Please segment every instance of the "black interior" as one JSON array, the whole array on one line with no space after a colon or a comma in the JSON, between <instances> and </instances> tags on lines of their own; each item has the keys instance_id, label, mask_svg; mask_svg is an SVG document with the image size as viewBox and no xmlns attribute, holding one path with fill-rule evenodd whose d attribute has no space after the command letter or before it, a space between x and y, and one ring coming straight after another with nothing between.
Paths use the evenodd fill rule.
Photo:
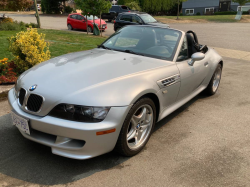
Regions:
<instances>
[{"instance_id":1,"label":"black interior","mask_svg":"<svg viewBox=\"0 0 250 187\"><path fill-rule=\"evenodd\" d=\"M188 50L188 56L190 59L192 55L197 52L201 52L205 54L208 50L207 46L205 45L200 45L198 41L198 38L195 32L191 31L187 31L186 36L187 36Z\"/></svg>"},{"instance_id":2,"label":"black interior","mask_svg":"<svg viewBox=\"0 0 250 187\"><path fill-rule=\"evenodd\" d=\"M196 53L197 52L198 52L197 48L196 48L194 39L191 34L187 33L186 36L187 36L188 50L188 57L191 58L192 54Z\"/></svg>"}]
</instances>

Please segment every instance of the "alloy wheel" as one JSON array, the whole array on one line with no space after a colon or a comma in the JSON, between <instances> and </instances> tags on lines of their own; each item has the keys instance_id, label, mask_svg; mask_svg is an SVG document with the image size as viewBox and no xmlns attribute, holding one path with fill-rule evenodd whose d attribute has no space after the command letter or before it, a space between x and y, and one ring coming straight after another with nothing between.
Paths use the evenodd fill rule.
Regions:
<instances>
[{"instance_id":1,"label":"alloy wheel","mask_svg":"<svg viewBox=\"0 0 250 187\"><path fill-rule=\"evenodd\" d=\"M151 106L147 104L139 107L133 115L130 121L130 123L127 130L127 143L128 147L132 150L136 150L136 149L140 148L147 139L150 134L152 127L154 119L153 120L154 115L153 114L153 110Z\"/></svg>"}]
</instances>

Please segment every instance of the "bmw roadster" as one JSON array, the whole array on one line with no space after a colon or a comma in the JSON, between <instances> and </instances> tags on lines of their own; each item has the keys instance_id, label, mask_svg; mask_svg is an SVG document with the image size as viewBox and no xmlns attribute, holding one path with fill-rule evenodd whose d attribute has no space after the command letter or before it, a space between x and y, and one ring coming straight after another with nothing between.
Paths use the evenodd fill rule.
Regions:
<instances>
[{"instance_id":1,"label":"bmw roadster","mask_svg":"<svg viewBox=\"0 0 250 187\"><path fill-rule=\"evenodd\" d=\"M8 98L12 111L13 123L25 138L51 147L54 154L76 159L87 159L115 150L126 156L133 156L140 152L148 141L156 123L186 103L201 92L212 95L218 91L223 65L222 57L213 49L199 43L196 34L191 31L187 32L156 26L127 26L115 33L97 48L92 50L67 54L44 62L26 71L19 77L15 86L8 94Z\"/></svg>"}]
</instances>

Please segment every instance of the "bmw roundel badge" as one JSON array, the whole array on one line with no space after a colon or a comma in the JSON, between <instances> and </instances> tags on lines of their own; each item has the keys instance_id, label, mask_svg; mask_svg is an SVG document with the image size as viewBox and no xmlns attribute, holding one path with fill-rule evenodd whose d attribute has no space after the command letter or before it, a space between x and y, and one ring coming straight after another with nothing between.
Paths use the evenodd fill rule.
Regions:
<instances>
[{"instance_id":1,"label":"bmw roundel badge","mask_svg":"<svg viewBox=\"0 0 250 187\"><path fill-rule=\"evenodd\" d=\"M34 85L29 88L30 91L34 91L36 89L37 85Z\"/></svg>"}]
</instances>

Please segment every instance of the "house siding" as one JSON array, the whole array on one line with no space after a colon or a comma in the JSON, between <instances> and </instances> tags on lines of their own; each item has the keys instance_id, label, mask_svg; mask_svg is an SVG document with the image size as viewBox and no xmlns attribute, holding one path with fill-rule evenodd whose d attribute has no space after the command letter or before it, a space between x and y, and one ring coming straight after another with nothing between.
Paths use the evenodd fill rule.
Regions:
<instances>
[{"instance_id":1,"label":"house siding","mask_svg":"<svg viewBox=\"0 0 250 187\"><path fill-rule=\"evenodd\" d=\"M205 12L205 8L209 8L214 7L216 13L219 9L220 0L189 0L185 2L183 2L182 7L182 11L183 15L186 15L186 9L194 9L194 15L195 15L199 12L202 16ZM232 1L231 4L231 10L236 11L237 11L237 6L238 8L239 4ZM245 4L248 6L250 6L250 3Z\"/></svg>"}]
</instances>

